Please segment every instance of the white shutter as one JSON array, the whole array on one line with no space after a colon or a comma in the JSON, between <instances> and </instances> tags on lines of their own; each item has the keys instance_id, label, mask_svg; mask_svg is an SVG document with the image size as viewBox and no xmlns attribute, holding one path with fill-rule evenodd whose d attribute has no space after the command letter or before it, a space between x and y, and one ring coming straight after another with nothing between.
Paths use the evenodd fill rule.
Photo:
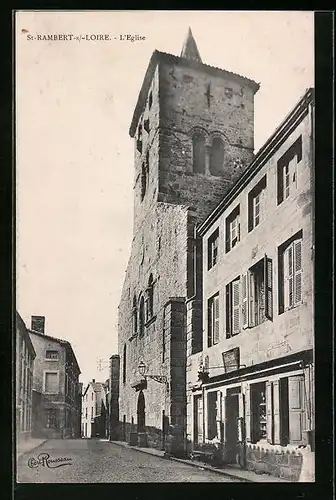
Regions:
<instances>
[{"instance_id":1,"label":"white shutter","mask_svg":"<svg viewBox=\"0 0 336 500\"><path fill-rule=\"evenodd\" d=\"M293 278L293 246L292 244L284 251L284 306L285 310L293 306L293 283L294 285Z\"/></svg>"},{"instance_id":2,"label":"white shutter","mask_svg":"<svg viewBox=\"0 0 336 500\"><path fill-rule=\"evenodd\" d=\"M223 440L222 431L222 392L217 390L216 414L216 420L217 436L220 440L221 441Z\"/></svg>"},{"instance_id":3,"label":"white shutter","mask_svg":"<svg viewBox=\"0 0 336 500\"><path fill-rule=\"evenodd\" d=\"M249 307L248 316L249 326L253 327L255 323L255 284L254 275L251 271L248 274L249 281L248 279L248 286L249 290L248 291L249 303Z\"/></svg>"},{"instance_id":4,"label":"white shutter","mask_svg":"<svg viewBox=\"0 0 336 500\"><path fill-rule=\"evenodd\" d=\"M242 275L242 316L243 328L247 328L248 326L248 273L246 273Z\"/></svg>"},{"instance_id":5,"label":"white shutter","mask_svg":"<svg viewBox=\"0 0 336 500\"><path fill-rule=\"evenodd\" d=\"M279 384L279 380L277 380L273 382L273 405L274 427L274 444L280 444L280 405Z\"/></svg>"},{"instance_id":6,"label":"white shutter","mask_svg":"<svg viewBox=\"0 0 336 500\"><path fill-rule=\"evenodd\" d=\"M219 295L218 295L214 297L213 302L213 343L216 344L219 342Z\"/></svg>"},{"instance_id":7,"label":"white shutter","mask_svg":"<svg viewBox=\"0 0 336 500\"><path fill-rule=\"evenodd\" d=\"M273 444L273 414L272 387L272 383L270 382L266 382L266 425L267 441L272 444Z\"/></svg>"},{"instance_id":8,"label":"white shutter","mask_svg":"<svg viewBox=\"0 0 336 500\"><path fill-rule=\"evenodd\" d=\"M264 272L265 306L265 314L266 318L272 320L273 314L273 294L272 285L273 275L272 264L272 260L265 255L264 262Z\"/></svg>"},{"instance_id":9,"label":"white shutter","mask_svg":"<svg viewBox=\"0 0 336 500\"><path fill-rule=\"evenodd\" d=\"M233 325L233 334L235 334L239 333L240 329L240 281L239 279L233 282L232 283L232 303Z\"/></svg>"},{"instance_id":10,"label":"white shutter","mask_svg":"<svg viewBox=\"0 0 336 500\"><path fill-rule=\"evenodd\" d=\"M238 441L243 443L244 439L244 395L242 394L238 394L238 415L241 423L238 427Z\"/></svg>"},{"instance_id":11,"label":"white shutter","mask_svg":"<svg viewBox=\"0 0 336 500\"><path fill-rule=\"evenodd\" d=\"M304 428L305 421L304 406L304 375L296 375L288 378L288 387L289 409L289 430L290 444L298 444L302 442L302 431Z\"/></svg>"},{"instance_id":12,"label":"white shutter","mask_svg":"<svg viewBox=\"0 0 336 500\"><path fill-rule=\"evenodd\" d=\"M245 424L246 440L247 442L251 442L251 411L250 390L250 386L248 385L245 390Z\"/></svg>"},{"instance_id":13,"label":"white shutter","mask_svg":"<svg viewBox=\"0 0 336 500\"><path fill-rule=\"evenodd\" d=\"M294 265L294 295L293 299L295 304L299 304L301 302L302 292L302 240L294 241L294 257L293 261Z\"/></svg>"}]
</instances>

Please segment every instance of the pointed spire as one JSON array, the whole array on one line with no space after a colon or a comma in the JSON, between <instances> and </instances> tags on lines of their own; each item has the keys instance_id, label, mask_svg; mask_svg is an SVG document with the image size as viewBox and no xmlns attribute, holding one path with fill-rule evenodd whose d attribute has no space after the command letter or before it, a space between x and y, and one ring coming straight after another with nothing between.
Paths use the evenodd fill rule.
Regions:
<instances>
[{"instance_id":1,"label":"pointed spire","mask_svg":"<svg viewBox=\"0 0 336 500\"><path fill-rule=\"evenodd\" d=\"M192 60L202 63L202 61L195 41L191 30L190 27L189 27L187 36L183 45L180 57L186 58Z\"/></svg>"}]
</instances>

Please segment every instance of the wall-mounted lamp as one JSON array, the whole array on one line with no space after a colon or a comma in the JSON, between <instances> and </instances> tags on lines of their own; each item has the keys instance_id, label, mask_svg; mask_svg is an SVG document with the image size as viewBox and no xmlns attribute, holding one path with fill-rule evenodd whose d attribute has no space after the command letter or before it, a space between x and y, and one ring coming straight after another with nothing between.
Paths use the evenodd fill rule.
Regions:
<instances>
[{"instance_id":1,"label":"wall-mounted lamp","mask_svg":"<svg viewBox=\"0 0 336 500\"><path fill-rule=\"evenodd\" d=\"M166 376L162 375L155 375L147 374L147 367L145 363L141 360L138 366L138 370L141 376L142 377L146 379L147 378L153 379L159 383L162 383L167 385L167 389L168 387L168 381Z\"/></svg>"}]
</instances>

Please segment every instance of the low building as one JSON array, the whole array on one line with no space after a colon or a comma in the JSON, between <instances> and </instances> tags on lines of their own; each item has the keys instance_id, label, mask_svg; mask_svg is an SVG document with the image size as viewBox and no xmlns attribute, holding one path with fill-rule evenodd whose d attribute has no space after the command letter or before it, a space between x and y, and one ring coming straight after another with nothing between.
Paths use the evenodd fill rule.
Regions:
<instances>
[{"instance_id":1,"label":"low building","mask_svg":"<svg viewBox=\"0 0 336 500\"><path fill-rule=\"evenodd\" d=\"M25 324L20 315L16 311L16 399L16 430L17 444L19 447L21 442L31 437L32 421L32 398L33 376L33 369L36 353Z\"/></svg>"},{"instance_id":2,"label":"low building","mask_svg":"<svg viewBox=\"0 0 336 500\"><path fill-rule=\"evenodd\" d=\"M80 436L80 406L78 397L80 368L71 345L68 341L44 334L44 317L33 317L29 334L36 353L36 357L33 378L33 425L32 429L34 437L55 438L71 438Z\"/></svg>"},{"instance_id":3,"label":"low building","mask_svg":"<svg viewBox=\"0 0 336 500\"><path fill-rule=\"evenodd\" d=\"M92 381L88 383L84 391L82 401L82 434L84 438L91 438L95 437L106 438L106 428L108 420L107 416L106 397L106 383L97 382L94 378Z\"/></svg>"},{"instance_id":4,"label":"low building","mask_svg":"<svg viewBox=\"0 0 336 500\"><path fill-rule=\"evenodd\" d=\"M197 332L189 336L187 370L187 437L195 451L217 442L223 461L296 481L298 477L302 458L297 447L307 444L314 432L314 202L313 132L314 92L309 89L261 149L250 166L209 216L198 228L198 235L202 240L203 265L202 278L203 326L202 352L193 354L191 341Z\"/></svg>"}]
</instances>

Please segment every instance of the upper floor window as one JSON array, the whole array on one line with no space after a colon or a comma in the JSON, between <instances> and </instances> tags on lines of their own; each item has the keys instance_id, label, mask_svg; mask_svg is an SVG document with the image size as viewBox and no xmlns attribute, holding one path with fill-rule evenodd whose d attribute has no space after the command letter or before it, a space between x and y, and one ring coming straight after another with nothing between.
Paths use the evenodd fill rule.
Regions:
<instances>
[{"instance_id":1,"label":"upper floor window","mask_svg":"<svg viewBox=\"0 0 336 500\"><path fill-rule=\"evenodd\" d=\"M59 355L57 350L46 350L46 354L45 358L48 360L57 360L59 359Z\"/></svg>"},{"instance_id":2,"label":"upper floor window","mask_svg":"<svg viewBox=\"0 0 336 500\"><path fill-rule=\"evenodd\" d=\"M279 248L279 314L302 303L302 231L297 236L290 240Z\"/></svg>"},{"instance_id":3,"label":"upper floor window","mask_svg":"<svg viewBox=\"0 0 336 500\"><path fill-rule=\"evenodd\" d=\"M141 338L144 334L145 316L145 309L144 298L142 295L140 299L139 310L139 335Z\"/></svg>"},{"instance_id":4,"label":"upper floor window","mask_svg":"<svg viewBox=\"0 0 336 500\"><path fill-rule=\"evenodd\" d=\"M277 164L277 201L278 205L291 195L297 187L297 164L302 160L302 136L300 136L294 143L278 161Z\"/></svg>"},{"instance_id":5,"label":"upper floor window","mask_svg":"<svg viewBox=\"0 0 336 500\"><path fill-rule=\"evenodd\" d=\"M218 293L212 297L208 300L208 347L217 344L219 341L219 293Z\"/></svg>"},{"instance_id":6,"label":"upper floor window","mask_svg":"<svg viewBox=\"0 0 336 500\"><path fill-rule=\"evenodd\" d=\"M224 150L224 145L222 139L219 137L214 137L212 143L210 151L210 166L209 166L211 174L217 176L221 176L223 172Z\"/></svg>"},{"instance_id":7,"label":"upper floor window","mask_svg":"<svg viewBox=\"0 0 336 500\"><path fill-rule=\"evenodd\" d=\"M58 394L59 392L59 381L58 372L45 372L44 385L44 392L47 393L54 394Z\"/></svg>"},{"instance_id":8,"label":"upper floor window","mask_svg":"<svg viewBox=\"0 0 336 500\"><path fill-rule=\"evenodd\" d=\"M240 209L239 204L231 213L226 219L226 252L229 252L240 240Z\"/></svg>"},{"instance_id":9,"label":"upper floor window","mask_svg":"<svg viewBox=\"0 0 336 500\"><path fill-rule=\"evenodd\" d=\"M219 229L218 227L210 237L209 236L208 243L208 270L210 269L217 263L218 259L219 234Z\"/></svg>"},{"instance_id":10,"label":"upper floor window","mask_svg":"<svg viewBox=\"0 0 336 500\"><path fill-rule=\"evenodd\" d=\"M272 319L273 315L273 288L272 284L273 276L273 267L272 260L266 256L253 266L246 273L242 275L241 298L242 320L243 328L251 327L259 325L267 319Z\"/></svg>"},{"instance_id":11,"label":"upper floor window","mask_svg":"<svg viewBox=\"0 0 336 500\"><path fill-rule=\"evenodd\" d=\"M153 315L153 305L154 287L154 283L152 273L149 278L148 285L146 292L146 321L148 321Z\"/></svg>"},{"instance_id":12,"label":"upper floor window","mask_svg":"<svg viewBox=\"0 0 336 500\"><path fill-rule=\"evenodd\" d=\"M264 205L266 184L266 174L250 192L248 196L248 231L250 231L259 225L260 221L265 217L265 209Z\"/></svg>"},{"instance_id":13,"label":"upper floor window","mask_svg":"<svg viewBox=\"0 0 336 500\"><path fill-rule=\"evenodd\" d=\"M205 139L204 135L200 132L195 132L192 139L193 145L193 171L197 173L205 173Z\"/></svg>"}]
</instances>

